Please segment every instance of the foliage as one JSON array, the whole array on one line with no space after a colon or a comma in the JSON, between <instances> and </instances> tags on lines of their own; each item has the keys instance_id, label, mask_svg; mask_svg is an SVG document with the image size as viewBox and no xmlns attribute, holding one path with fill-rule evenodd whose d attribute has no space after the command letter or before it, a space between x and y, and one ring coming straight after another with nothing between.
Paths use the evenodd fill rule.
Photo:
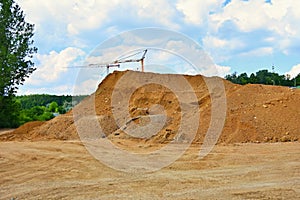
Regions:
<instances>
[{"instance_id":1,"label":"foliage","mask_svg":"<svg viewBox=\"0 0 300 200\"><path fill-rule=\"evenodd\" d=\"M57 102L51 102L49 105L49 111L52 112L58 112L58 106Z\"/></svg>"},{"instance_id":2,"label":"foliage","mask_svg":"<svg viewBox=\"0 0 300 200\"><path fill-rule=\"evenodd\" d=\"M30 121L45 121L53 118L54 117L53 113L49 110L49 108L42 106L36 106L29 109L27 109L21 110L19 117L19 124L23 124Z\"/></svg>"},{"instance_id":3,"label":"foliage","mask_svg":"<svg viewBox=\"0 0 300 200\"><path fill-rule=\"evenodd\" d=\"M29 23L25 22L25 15L19 6L12 0L0 0L0 78L0 127L14 127L18 126L18 118L20 111L20 104L15 101L13 97L17 91L19 85L22 85L25 80L35 69L34 64L31 60L33 56L37 51L37 48L32 46L33 42L32 37L33 37L34 25Z\"/></svg>"},{"instance_id":4,"label":"foliage","mask_svg":"<svg viewBox=\"0 0 300 200\"><path fill-rule=\"evenodd\" d=\"M19 125L19 121L18 118L21 105L17 102L13 100L11 96L0 96L0 128L11 127L16 127Z\"/></svg>"},{"instance_id":5,"label":"foliage","mask_svg":"<svg viewBox=\"0 0 300 200\"><path fill-rule=\"evenodd\" d=\"M19 116L19 125L23 124L30 121L44 121L52 119L54 116L54 114L63 114L70 110L72 106L80 102L83 98L87 97L85 95L79 96L62 95L62 96L42 94L34 94L36 95L31 95L15 96L15 100L20 105L21 109Z\"/></svg>"},{"instance_id":6,"label":"foliage","mask_svg":"<svg viewBox=\"0 0 300 200\"><path fill-rule=\"evenodd\" d=\"M22 110L23 109L27 109L31 108L35 106L46 106L52 102L56 102L58 105L59 106L63 106L68 110L70 110L66 108L68 107L67 104L75 104L79 102L84 98L86 97L86 95L76 96L67 95L63 95L57 96L59 95L38 94L34 94L30 95L26 95L16 96L15 99L21 103Z\"/></svg>"},{"instance_id":7,"label":"foliage","mask_svg":"<svg viewBox=\"0 0 300 200\"><path fill-rule=\"evenodd\" d=\"M16 93L18 88L18 85L22 85L26 78L35 70L34 63L30 60L37 51L37 47L32 47L33 43L32 36L33 38L34 25L29 23L25 22L25 16L23 12L19 6L12 0L1 0L0 3L0 61L1 70L0 73L1 77L0 86L0 96L10 96Z\"/></svg>"},{"instance_id":8,"label":"foliage","mask_svg":"<svg viewBox=\"0 0 300 200\"><path fill-rule=\"evenodd\" d=\"M272 85L289 86L289 87L293 86L300 85L300 74L291 80L289 75L278 75L280 74L274 72L270 72L267 70L261 70L257 72L255 73L257 74L252 73L249 78L246 72L239 75L235 72L233 74L225 76L225 79L237 84L245 85L246 84L263 84Z\"/></svg>"}]
</instances>

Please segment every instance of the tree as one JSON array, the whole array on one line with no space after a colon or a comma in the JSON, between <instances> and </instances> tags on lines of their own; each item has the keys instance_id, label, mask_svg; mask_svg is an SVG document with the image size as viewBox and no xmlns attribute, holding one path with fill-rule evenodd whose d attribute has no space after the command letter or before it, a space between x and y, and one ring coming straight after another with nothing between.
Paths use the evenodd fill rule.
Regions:
<instances>
[{"instance_id":1,"label":"tree","mask_svg":"<svg viewBox=\"0 0 300 200\"><path fill-rule=\"evenodd\" d=\"M12 0L0 0L0 78L1 76L0 83L0 120L2 124L7 124L7 123L2 122L9 119L8 115L16 116L16 110L10 110L11 106L15 103L12 98L17 91L19 85L22 85L27 77L35 70L34 64L31 60L33 56L37 51L37 48L32 46L34 41L31 38L33 37L34 25L26 22L24 13L18 5Z\"/></svg>"},{"instance_id":2,"label":"tree","mask_svg":"<svg viewBox=\"0 0 300 200\"><path fill-rule=\"evenodd\" d=\"M0 0L0 59L1 71L0 94L2 96L7 96L15 94L17 90L17 86L23 84L25 78L29 76L35 69L34 64L31 60L33 54L37 52L37 48L32 46L34 41L31 38L33 37L34 25L29 23L25 22L25 16L23 12L19 6L12 0Z\"/></svg>"},{"instance_id":3,"label":"tree","mask_svg":"<svg viewBox=\"0 0 300 200\"><path fill-rule=\"evenodd\" d=\"M57 112L58 110L58 106L57 102L51 102L49 105L49 111L52 112Z\"/></svg>"},{"instance_id":4,"label":"tree","mask_svg":"<svg viewBox=\"0 0 300 200\"><path fill-rule=\"evenodd\" d=\"M231 75L227 75L226 74L225 79L234 83L237 83L237 72L232 73Z\"/></svg>"},{"instance_id":5,"label":"tree","mask_svg":"<svg viewBox=\"0 0 300 200\"><path fill-rule=\"evenodd\" d=\"M269 84L266 82L271 80L269 78L268 80L269 74L268 70L261 70L257 72L256 73L257 83L264 84Z\"/></svg>"},{"instance_id":6,"label":"tree","mask_svg":"<svg viewBox=\"0 0 300 200\"><path fill-rule=\"evenodd\" d=\"M251 73L249 80L250 83L253 84L257 83L257 79L255 75L253 74L255 73Z\"/></svg>"},{"instance_id":7,"label":"tree","mask_svg":"<svg viewBox=\"0 0 300 200\"><path fill-rule=\"evenodd\" d=\"M238 76L235 72L231 75L226 75L225 78L230 81L234 83L240 84L242 85L250 83L255 84L263 84L272 85L289 86L289 87L297 85L300 83L300 74L296 77L292 79L290 75L281 75L277 73L273 72L269 72L268 70L259 70L256 74L252 73L251 74L249 78L246 72L239 75Z\"/></svg>"},{"instance_id":8,"label":"tree","mask_svg":"<svg viewBox=\"0 0 300 200\"><path fill-rule=\"evenodd\" d=\"M300 84L300 72L294 79L295 86L299 86Z\"/></svg>"},{"instance_id":9,"label":"tree","mask_svg":"<svg viewBox=\"0 0 300 200\"><path fill-rule=\"evenodd\" d=\"M7 127L17 127L19 124L19 119L18 121L19 113L21 107L20 103L11 100L11 98L5 97L0 96L0 128Z\"/></svg>"},{"instance_id":10,"label":"tree","mask_svg":"<svg viewBox=\"0 0 300 200\"><path fill-rule=\"evenodd\" d=\"M247 84L248 82L249 84L249 79L247 73L243 73L239 75L237 79L237 83L243 85Z\"/></svg>"}]
</instances>

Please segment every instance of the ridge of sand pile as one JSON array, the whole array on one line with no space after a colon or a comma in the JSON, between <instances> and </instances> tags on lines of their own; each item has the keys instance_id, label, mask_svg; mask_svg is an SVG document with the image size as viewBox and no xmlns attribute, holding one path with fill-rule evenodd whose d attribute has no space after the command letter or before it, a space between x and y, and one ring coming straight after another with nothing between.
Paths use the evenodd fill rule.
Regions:
<instances>
[{"instance_id":1,"label":"ridge of sand pile","mask_svg":"<svg viewBox=\"0 0 300 200\"><path fill-rule=\"evenodd\" d=\"M219 139L218 143L260 142L296 141L299 140L300 130L300 124L296 122L300 119L300 90L295 90L285 87L261 85L236 85L223 79L226 90L227 102L227 115L225 125L222 134ZM164 143L173 140L179 127L181 118L179 102L176 97L168 88L154 84L149 84L137 89L131 97L129 104L129 111L133 120L129 123L143 123L144 116L146 120L149 113L149 108L154 104L160 104L166 111L167 117L167 121L162 130L149 139L145 139L144 142L155 143ZM130 71L120 72L117 71L107 76L98 87L96 92L82 101L76 108L80 110L82 115L89 114L94 108L88 105L95 97L95 108L99 122L106 136L111 139L116 138L121 139L136 140L122 131L122 127L118 127L112 115L111 95L116 83L125 73L131 73L135 78L131 81L136 81L143 73ZM49 140L53 139L64 140L78 139L76 128L74 124L73 113L71 112L59 116L47 122L38 124L37 122L25 124L13 132L0 136L0 140L4 141L9 140ZM200 114L200 127L195 138L194 142L202 142L210 122L211 112L211 104L209 92L201 75L195 76L185 76L193 88L198 99ZM159 76L164 79L173 78L180 75L160 74L149 73L150 76Z\"/></svg>"}]
</instances>

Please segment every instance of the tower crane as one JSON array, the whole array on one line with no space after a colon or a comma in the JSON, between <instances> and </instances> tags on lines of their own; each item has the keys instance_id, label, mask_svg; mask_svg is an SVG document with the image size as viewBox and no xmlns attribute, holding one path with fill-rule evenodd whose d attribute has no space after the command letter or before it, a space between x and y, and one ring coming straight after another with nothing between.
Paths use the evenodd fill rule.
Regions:
<instances>
[{"instance_id":1,"label":"tower crane","mask_svg":"<svg viewBox=\"0 0 300 200\"><path fill-rule=\"evenodd\" d=\"M108 64L89 64L86 66L82 66L70 67L73 68L93 68L106 67L107 70L107 74L109 74L109 68L116 67L118 67L119 68L121 63L137 62L141 62L141 71L144 72L144 62L145 56L147 52L147 49L144 50L130 55L123 57L112 62ZM143 53L141 58L137 59L127 59L141 53Z\"/></svg>"}]
</instances>

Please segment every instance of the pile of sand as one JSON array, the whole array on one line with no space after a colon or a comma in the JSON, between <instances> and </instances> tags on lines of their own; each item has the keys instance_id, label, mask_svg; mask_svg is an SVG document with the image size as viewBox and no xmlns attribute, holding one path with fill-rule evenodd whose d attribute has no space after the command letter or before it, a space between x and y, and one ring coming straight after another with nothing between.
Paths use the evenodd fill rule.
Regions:
<instances>
[{"instance_id":1,"label":"pile of sand","mask_svg":"<svg viewBox=\"0 0 300 200\"><path fill-rule=\"evenodd\" d=\"M177 97L169 88L156 84L147 84L135 90L130 98L128 110L132 119L124 124L118 126L116 122L121 120L113 116L112 109L115 109L111 101L112 94L117 83L124 74L129 73L132 78L131 83L138 82L146 73L148 77L157 78L164 80L170 80L179 79L179 75L161 74L134 72L130 71L120 72L116 71L106 77L98 87L97 91L77 105L76 110L76 120L81 120L81 117L87 119L86 116L96 117L105 135L100 137L107 137L111 139L141 140L145 143L164 143L174 140L181 123L181 107ZM223 131L218 141L220 143L261 142L278 142L295 141L299 140L300 132L300 124L296 122L300 117L300 90L296 90L285 87L260 85L247 85L243 86L233 84L225 80L222 80L225 86L227 102L227 115ZM59 116L45 123L39 122L32 122L24 125L12 132L0 136L0 140L4 141L11 140L49 140L53 139L60 140L70 140L79 138L74 121L72 111L64 115ZM201 143L208 129L211 118L211 101L208 89L202 75L192 76L185 76L186 79L192 87L197 97L198 102L185 102L188 104L193 104L198 103L200 111L200 125L194 141ZM167 116L165 125L158 133L147 139L137 139L124 133L125 129L135 124L146 124L150 116L157 116L161 111L159 106L157 111L152 106L158 104L164 109ZM93 131L93 127L87 127L86 132ZM125 88L124 91L130 92L131 88ZM188 113L185 117L191 117ZM184 92L188 95L188 91L181 91Z\"/></svg>"}]
</instances>

